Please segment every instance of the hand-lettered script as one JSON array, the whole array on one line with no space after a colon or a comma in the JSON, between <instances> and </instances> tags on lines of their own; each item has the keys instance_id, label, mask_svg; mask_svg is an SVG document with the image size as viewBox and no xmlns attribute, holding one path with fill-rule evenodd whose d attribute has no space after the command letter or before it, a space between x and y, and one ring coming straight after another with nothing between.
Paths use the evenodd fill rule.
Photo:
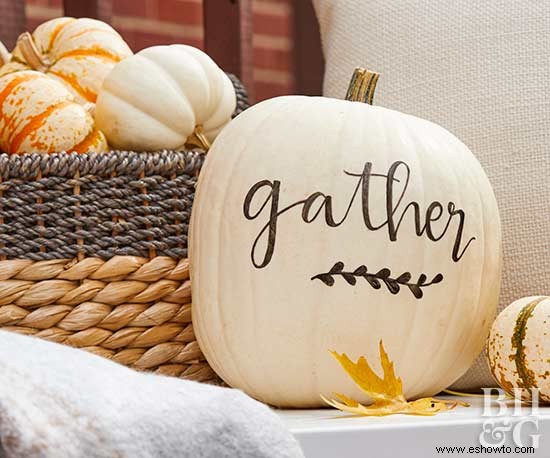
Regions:
<instances>
[{"instance_id":1,"label":"hand-lettered script","mask_svg":"<svg viewBox=\"0 0 550 458\"><path fill-rule=\"evenodd\" d=\"M262 216L267 218L254 241L251 250L251 260L254 266L259 269L266 267L271 261L275 251L280 218L296 207L301 207L300 216L304 223L308 224L314 221L323 213L326 226L335 228L344 224L358 195L360 195L362 214L365 227L370 231L386 230L390 241L397 242L406 215L412 213L415 234L419 237L425 237L433 242L439 241L454 227L454 243L450 258L455 262L459 261L475 238L464 239L465 212L450 201L445 205L438 201L431 202L424 212L417 201L405 202L411 176L410 166L402 161L395 161L389 168L387 174L373 173L373 163L367 162L360 173L343 171L345 175L356 180L356 184L343 215L339 218L335 217L333 206L333 196L317 191L302 199L280 208L281 181L262 180L254 184L248 191L244 200L243 209L244 216L249 220L254 220ZM373 221L371 214L371 183L373 179L385 180L385 217L383 221ZM328 273L315 276L311 279L328 279ZM442 278L439 273L431 284L440 282ZM434 229L432 223L440 221L439 230ZM330 281L323 281L330 287ZM379 272L386 273L387 269L383 269ZM394 293L395 288L387 288ZM451 226L454 220L458 223Z\"/></svg>"}]
</instances>

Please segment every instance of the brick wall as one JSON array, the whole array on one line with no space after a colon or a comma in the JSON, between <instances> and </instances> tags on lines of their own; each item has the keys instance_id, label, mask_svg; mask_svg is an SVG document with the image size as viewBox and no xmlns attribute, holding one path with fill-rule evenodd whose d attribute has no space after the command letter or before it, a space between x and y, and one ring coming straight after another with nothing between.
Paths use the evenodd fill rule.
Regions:
<instances>
[{"instance_id":1,"label":"brick wall","mask_svg":"<svg viewBox=\"0 0 550 458\"><path fill-rule=\"evenodd\" d=\"M202 48L203 42L202 13L202 0L112 0L112 24L124 37L134 51L150 46L160 44L183 43ZM253 70L255 95L257 100L293 92L291 36L291 0L253 0ZM33 30L39 23L62 14L61 0L27 0L27 30Z\"/></svg>"}]
</instances>

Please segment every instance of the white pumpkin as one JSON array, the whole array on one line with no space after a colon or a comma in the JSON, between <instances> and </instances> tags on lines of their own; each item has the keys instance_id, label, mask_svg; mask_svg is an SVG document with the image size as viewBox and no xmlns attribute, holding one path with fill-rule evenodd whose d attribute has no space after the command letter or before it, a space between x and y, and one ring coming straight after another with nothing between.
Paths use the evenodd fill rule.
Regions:
<instances>
[{"instance_id":1,"label":"white pumpkin","mask_svg":"<svg viewBox=\"0 0 550 458\"><path fill-rule=\"evenodd\" d=\"M79 104L94 103L104 78L109 73L116 63L133 53L118 33L108 24L94 19L82 18L60 17L41 24L32 34L25 32L20 36L14 49L11 62L0 69L0 76L16 71L29 70L40 71L64 84Z\"/></svg>"},{"instance_id":2,"label":"white pumpkin","mask_svg":"<svg viewBox=\"0 0 550 458\"><path fill-rule=\"evenodd\" d=\"M499 215L492 188L480 164L468 148L444 128L424 120L381 107L321 97L287 96L264 101L245 111L229 124L214 142L201 173L192 214L191 247L194 330L209 364L228 384L272 405L309 408L323 404L318 394L343 393L361 402L369 401L332 358L328 350L344 351L354 360L363 354L370 361L378 361L378 341L382 340L398 374L402 377L406 398L434 395L465 372L484 345L498 300L501 259L501 236ZM348 96L354 101L372 98L376 76L358 70Z\"/></svg>"},{"instance_id":3,"label":"white pumpkin","mask_svg":"<svg viewBox=\"0 0 550 458\"><path fill-rule=\"evenodd\" d=\"M488 340L487 349L487 357L492 374L499 385L510 394L514 396L514 389L520 389L519 394L522 399L528 401L532 399L532 389L537 389L540 401L550 402L550 297L542 296L535 296L520 299L512 303L500 313L492 326Z\"/></svg>"},{"instance_id":4,"label":"white pumpkin","mask_svg":"<svg viewBox=\"0 0 550 458\"><path fill-rule=\"evenodd\" d=\"M104 132L110 144L116 148L143 151L181 148L187 143L197 144L206 149L218 133L230 120L236 106L236 95L231 81L209 56L194 47L183 45L171 45L147 48L118 64L105 80L97 101L95 115L98 125Z\"/></svg>"}]
</instances>

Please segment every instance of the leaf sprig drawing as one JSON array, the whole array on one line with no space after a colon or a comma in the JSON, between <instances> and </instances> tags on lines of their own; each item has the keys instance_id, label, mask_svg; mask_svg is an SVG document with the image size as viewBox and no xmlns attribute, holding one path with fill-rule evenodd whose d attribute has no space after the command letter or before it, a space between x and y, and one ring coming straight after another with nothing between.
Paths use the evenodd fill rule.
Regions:
<instances>
[{"instance_id":1,"label":"leaf sprig drawing","mask_svg":"<svg viewBox=\"0 0 550 458\"><path fill-rule=\"evenodd\" d=\"M365 265L361 265L352 271L344 271L344 263L338 260L328 272L318 274L312 277L311 280L320 280L326 285L330 287L335 284L335 277L341 276L349 285L356 285L358 278L362 278L367 281L370 286L375 289L380 289L383 283L392 294L396 294L400 292L402 286L407 287L418 300L423 297L423 288L439 283L444 279L441 273L436 274L431 281L427 282L427 277L424 273L420 274L416 281L411 281L412 277L411 272L405 272L394 279L389 268L383 268L375 273L370 273Z\"/></svg>"}]
</instances>

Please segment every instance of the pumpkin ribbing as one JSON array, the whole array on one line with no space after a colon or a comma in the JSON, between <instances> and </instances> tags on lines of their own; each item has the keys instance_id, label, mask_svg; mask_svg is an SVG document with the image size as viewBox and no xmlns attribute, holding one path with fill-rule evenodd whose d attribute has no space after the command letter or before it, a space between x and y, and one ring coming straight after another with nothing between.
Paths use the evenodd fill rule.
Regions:
<instances>
[{"instance_id":1,"label":"pumpkin ribbing","mask_svg":"<svg viewBox=\"0 0 550 458\"><path fill-rule=\"evenodd\" d=\"M69 75L54 71L50 71L49 73L54 76L60 79L64 82L69 85L85 99L89 102L95 103L97 96L96 94L88 89L82 87L79 83L77 78L73 75Z\"/></svg>"},{"instance_id":2,"label":"pumpkin ribbing","mask_svg":"<svg viewBox=\"0 0 550 458\"><path fill-rule=\"evenodd\" d=\"M11 81L10 81L2 91L0 91L0 121L2 117L2 106L6 99L19 84L38 78L40 76L37 74L30 74L26 74L18 75Z\"/></svg>"},{"instance_id":3,"label":"pumpkin ribbing","mask_svg":"<svg viewBox=\"0 0 550 458\"><path fill-rule=\"evenodd\" d=\"M117 35L119 34L112 30L109 30L97 28L88 28L90 29L83 30L69 37L66 38L70 40L76 38L77 38L86 34L91 33L104 33L109 34L113 36L119 36Z\"/></svg>"},{"instance_id":4,"label":"pumpkin ribbing","mask_svg":"<svg viewBox=\"0 0 550 458\"><path fill-rule=\"evenodd\" d=\"M16 153L25 139L43 125L54 112L61 110L71 105L72 102L68 101L62 101L58 103L50 106L42 112L30 118L24 126L20 129L18 133L13 135L10 139L8 150L7 152L11 154Z\"/></svg>"},{"instance_id":5,"label":"pumpkin ribbing","mask_svg":"<svg viewBox=\"0 0 550 458\"><path fill-rule=\"evenodd\" d=\"M103 49L96 47L84 49L77 49L69 51L63 54L58 58L56 62L71 57L75 58L92 57L103 58L111 61L116 63L120 61L121 57L107 51Z\"/></svg>"},{"instance_id":6,"label":"pumpkin ribbing","mask_svg":"<svg viewBox=\"0 0 550 458\"><path fill-rule=\"evenodd\" d=\"M6 101L7 97L11 95L20 84L30 81L39 77L38 74L28 74L24 74L18 75L12 80L8 83L4 89L0 91L0 123L4 120L4 126L0 130L0 137L2 137L6 130L12 129L14 120L13 117L7 118L4 113L4 102Z\"/></svg>"},{"instance_id":7,"label":"pumpkin ribbing","mask_svg":"<svg viewBox=\"0 0 550 458\"><path fill-rule=\"evenodd\" d=\"M72 18L67 18L67 20L63 22L58 23L55 27L50 36L49 43L48 41L47 51L49 52L52 48L57 38L65 27L70 24L76 19Z\"/></svg>"},{"instance_id":8,"label":"pumpkin ribbing","mask_svg":"<svg viewBox=\"0 0 550 458\"><path fill-rule=\"evenodd\" d=\"M74 146L73 151L79 153L85 153L93 149L94 146L98 144L102 141L102 134L96 129L91 131L89 135L84 138L80 143Z\"/></svg>"}]
</instances>

